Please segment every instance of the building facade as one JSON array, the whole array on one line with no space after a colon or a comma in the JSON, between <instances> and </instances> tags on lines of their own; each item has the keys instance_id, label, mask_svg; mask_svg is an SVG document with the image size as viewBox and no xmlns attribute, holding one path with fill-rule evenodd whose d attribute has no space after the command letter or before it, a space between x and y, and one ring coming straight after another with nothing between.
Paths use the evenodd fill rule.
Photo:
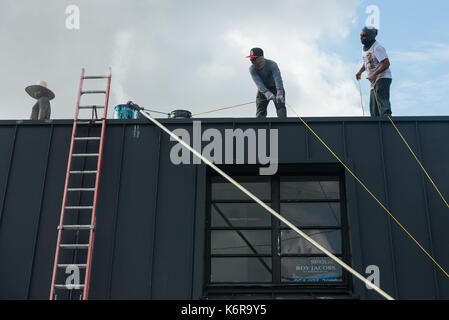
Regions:
<instances>
[{"instance_id":1,"label":"building facade","mask_svg":"<svg viewBox=\"0 0 449 320\"><path fill-rule=\"evenodd\" d=\"M350 274L185 150L157 127L145 119L131 120L108 120L99 193L90 294L90 299L311 299L317 298L382 299L379 295ZM285 120L229 119L161 119L162 123L214 160L216 164L287 219L360 273L378 282L380 287L396 299L449 299L449 280L442 271L298 119L290 118ZM0 292L0 299L48 299L73 121L54 120L50 121L0 121ZM373 118L307 118L304 119L422 246L445 270L449 270L449 210L389 122ZM393 119L444 196L449 195L449 147L449 117L401 117ZM83 224L83 211L75 211L70 218L74 224ZM91 201L84 195L75 194L68 200L81 204ZM80 298L75 290L61 295L61 298ZM78 257L68 251L65 257L74 264ZM89 160L76 164L80 169L89 169ZM88 152L92 142L86 142L78 147ZM79 180L70 182L81 187L89 182ZM99 130L91 126L82 130Z\"/></svg>"}]
</instances>

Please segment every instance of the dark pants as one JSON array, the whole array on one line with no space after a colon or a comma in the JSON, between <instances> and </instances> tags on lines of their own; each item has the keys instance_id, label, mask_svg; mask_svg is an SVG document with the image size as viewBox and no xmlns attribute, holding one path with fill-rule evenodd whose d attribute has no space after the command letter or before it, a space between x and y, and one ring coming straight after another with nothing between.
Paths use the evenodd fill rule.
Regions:
<instances>
[{"instance_id":1,"label":"dark pants","mask_svg":"<svg viewBox=\"0 0 449 320\"><path fill-rule=\"evenodd\" d=\"M393 79L387 78L381 78L375 84L374 88L379 106L377 104L373 89L371 90L370 99L370 110L371 116L382 116L391 115L390 92L390 87ZM380 112L378 111L380 107Z\"/></svg>"},{"instance_id":2,"label":"dark pants","mask_svg":"<svg viewBox=\"0 0 449 320\"><path fill-rule=\"evenodd\" d=\"M256 108L257 106L256 117L259 118L266 118L267 114L267 107L269 103L266 99L265 95L259 91L257 92L256 101ZM286 110L285 103L278 102L277 103L275 99L274 102L276 108L277 116L280 118L286 118ZM268 88L268 90L272 92L275 96L278 90L275 88ZM284 92L284 100L285 98L285 90Z\"/></svg>"}]
</instances>

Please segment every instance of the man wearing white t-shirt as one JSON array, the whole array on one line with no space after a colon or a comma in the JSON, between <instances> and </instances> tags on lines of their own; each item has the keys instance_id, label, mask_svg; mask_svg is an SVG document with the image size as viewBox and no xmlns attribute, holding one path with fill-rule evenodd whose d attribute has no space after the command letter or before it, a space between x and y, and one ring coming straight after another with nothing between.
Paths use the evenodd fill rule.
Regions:
<instances>
[{"instance_id":1,"label":"man wearing white t-shirt","mask_svg":"<svg viewBox=\"0 0 449 320\"><path fill-rule=\"evenodd\" d=\"M390 92L390 88L392 80L392 75L390 69L390 63L385 48L380 45L375 39L378 32L374 27L364 27L360 35L361 42L364 46L362 52L363 65L356 75L357 80L361 79L361 74L366 71L368 75L367 78L371 83L372 88L370 96L370 110L371 116L380 116L391 115Z\"/></svg>"}]
</instances>

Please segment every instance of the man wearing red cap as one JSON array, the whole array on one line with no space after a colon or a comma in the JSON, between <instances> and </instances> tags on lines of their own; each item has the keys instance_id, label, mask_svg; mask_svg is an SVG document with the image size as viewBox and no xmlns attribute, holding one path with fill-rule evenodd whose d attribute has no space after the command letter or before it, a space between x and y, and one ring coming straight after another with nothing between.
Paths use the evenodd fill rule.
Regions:
<instances>
[{"instance_id":1,"label":"man wearing red cap","mask_svg":"<svg viewBox=\"0 0 449 320\"><path fill-rule=\"evenodd\" d=\"M256 100L256 104L257 110L256 114L257 118L266 118L267 114L267 107L270 100L273 100L276 108L277 116L280 118L286 118L285 97L285 91L283 87L283 83L280 71L275 61L264 58L264 54L262 48L254 48L250 50L250 55L246 57L250 59L252 65L249 69L251 75L258 89Z\"/></svg>"}]
</instances>

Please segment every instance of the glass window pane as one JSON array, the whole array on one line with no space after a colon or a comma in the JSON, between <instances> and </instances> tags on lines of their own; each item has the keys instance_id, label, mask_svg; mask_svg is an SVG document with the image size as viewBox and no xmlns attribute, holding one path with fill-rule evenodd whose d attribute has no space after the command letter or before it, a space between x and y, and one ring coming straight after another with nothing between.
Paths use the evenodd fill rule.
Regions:
<instances>
[{"instance_id":1,"label":"glass window pane","mask_svg":"<svg viewBox=\"0 0 449 320\"><path fill-rule=\"evenodd\" d=\"M281 282L342 282L342 267L331 259L327 257L299 258L294 258L286 257L281 259Z\"/></svg>"},{"instance_id":2,"label":"glass window pane","mask_svg":"<svg viewBox=\"0 0 449 320\"><path fill-rule=\"evenodd\" d=\"M267 283L272 282L272 265L271 258L211 258L211 275L210 279L211 283L239 283L243 282L258 283Z\"/></svg>"},{"instance_id":3,"label":"glass window pane","mask_svg":"<svg viewBox=\"0 0 449 320\"><path fill-rule=\"evenodd\" d=\"M271 214L268 212L257 203L212 203L211 226L214 227L271 227ZM270 206L272 204L266 203Z\"/></svg>"},{"instance_id":4,"label":"glass window pane","mask_svg":"<svg viewBox=\"0 0 449 320\"><path fill-rule=\"evenodd\" d=\"M338 177L281 177L280 188L280 194L281 200L318 200L322 199L333 200L338 200L340 196L339 193L339 184Z\"/></svg>"},{"instance_id":5,"label":"glass window pane","mask_svg":"<svg viewBox=\"0 0 449 320\"><path fill-rule=\"evenodd\" d=\"M340 203L330 202L324 202L322 203L281 203L281 215L296 226L305 227L315 226L319 227L323 226L330 227L335 227L340 226L341 222L340 217ZM281 226L285 227L286 226L283 222Z\"/></svg>"},{"instance_id":6,"label":"glass window pane","mask_svg":"<svg viewBox=\"0 0 449 320\"><path fill-rule=\"evenodd\" d=\"M242 230L237 231L215 230L211 232L211 254L271 254L271 231L264 231Z\"/></svg>"},{"instance_id":7,"label":"glass window pane","mask_svg":"<svg viewBox=\"0 0 449 320\"><path fill-rule=\"evenodd\" d=\"M252 200L248 196L239 189L225 179L221 177L212 177L211 181L212 183L212 201L217 200ZM248 190L260 199L266 201L270 201L271 197L271 186L269 177L252 177L240 176L238 177L232 177L239 183Z\"/></svg>"},{"instance_id":8,"label":"glass window pane","mask_svg":"<svg viewBox=\"0 0 449 320\"><path fill-rule=\"evenodd\" d=\"M281 230L281 254L320 254L323 253L308 241L292 230ZM326 249L335 254L339 254L342 252L341 235L341 230L305 230L304 232L310 237Z\"/></svg>"}]
</instances>

